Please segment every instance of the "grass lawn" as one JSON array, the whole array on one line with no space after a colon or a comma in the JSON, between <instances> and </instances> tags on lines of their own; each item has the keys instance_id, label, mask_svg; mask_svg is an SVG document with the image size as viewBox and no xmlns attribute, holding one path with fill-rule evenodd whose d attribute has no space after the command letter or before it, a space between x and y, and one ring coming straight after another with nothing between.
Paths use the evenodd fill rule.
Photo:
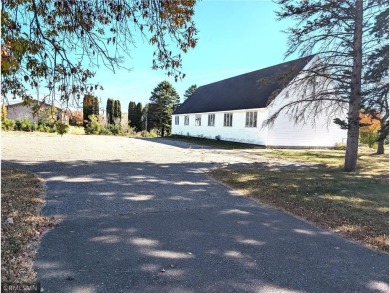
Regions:
<instances>
[{"instance_id":1,"label":"grass lawn","mask_svg":"<svg viewBox=\"0 0 390 293\"><path fill-rule=\"evenodd\" d=\"M383 251L388 251L389 217L389 162L388 155L373 155L374 150L364 149L359 153L359 167L357 171L349 173L342 171L344 156L344 151L316 150L259 150L257 154L269 157L303 162L307 162L324 165L317 170L301 169L294 170L266 169L231 170L225 169L215 170L210 173L217 179L240 191L244 195L252 197L259 201L305 219L321 227L329 229L344 236Z\"/></svg>"},{"instance_id":2,"label":"grass lawn","mask_svg":"<svg viewBox=\"0 0 390 293\"><path fill-rule=\"evenodd\" d=\"M1 282L7 284L34 284L35 280L35 275L32 265L40 236L46 229L54 224L54 219L42 217L40 214L40 209L45 200L41 197L44 193L44 186L42 181L32 174L24 171L12 168L1 167L1 216L2 226L1 249L2 247L1 260L2 264L1 271Z\"/></svg>"}]
</instances>

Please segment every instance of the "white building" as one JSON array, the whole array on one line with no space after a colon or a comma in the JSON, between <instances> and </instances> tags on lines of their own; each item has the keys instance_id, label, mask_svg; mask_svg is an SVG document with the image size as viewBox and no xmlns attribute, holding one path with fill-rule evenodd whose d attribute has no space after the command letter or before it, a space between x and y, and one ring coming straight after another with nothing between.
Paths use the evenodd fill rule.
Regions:
<instances>
[{"instance_id":1,"label":"white building","mask_svg":"<svg viewBox=\"0 0 390 293\"><path fill-rule=\"evenodd\" d=\"M289 147L333 147L337 143L345 143L347 132L332 122L335 117L342 118L344 114L339 107L323 104L320 111L306 103L307 110L315 114L315 123L293 123L291 115L284 110L271 126L264 126L262 122L270 117L284 105L290 102L311 94L325 87L330 88L331 84L317 78L314 82L308 82L303 86L301 82L303 76L319 59L314 56L309 56L263 69L202 86L175 111L172 118L172 134L215 139L268 146Z\"/></svg>"}]
</instances>

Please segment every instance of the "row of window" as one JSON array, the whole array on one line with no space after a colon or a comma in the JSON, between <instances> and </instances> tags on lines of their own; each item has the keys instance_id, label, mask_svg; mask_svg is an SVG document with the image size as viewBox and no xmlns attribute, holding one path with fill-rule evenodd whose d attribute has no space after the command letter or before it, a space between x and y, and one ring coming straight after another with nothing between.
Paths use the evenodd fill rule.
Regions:
<instances>
[{"instance_id":1,"label":"row of window","mask_svg":"<svg viewBox=\"0 0 390 293\"><path fill-rule=\"evenodd\" d=\"M246 112L246 116L245 127L257 127L257 112ZM224 119L223 126L226 127L232 127L233 123L233 113L224 113ZM208 114L208 126L215 126L215 114ZM195 126L202 126L201 115L195 115ZM189 125L189 116L185 114L184 119L184 125ZM175 125L179 125L180 121L179 116L175 116Z\"/></svg>"}]
</instances>

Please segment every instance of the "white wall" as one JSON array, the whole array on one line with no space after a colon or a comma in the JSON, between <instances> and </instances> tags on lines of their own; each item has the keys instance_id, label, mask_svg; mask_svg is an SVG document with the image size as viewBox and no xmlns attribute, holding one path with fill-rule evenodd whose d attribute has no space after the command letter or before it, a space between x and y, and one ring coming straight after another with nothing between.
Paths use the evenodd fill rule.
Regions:
<instances>
[{"instance_id":1,"label":"white wall","mask_svg":"<svg viewBox=\"0 0 390 293\"><path fill-rule=\"evenodd\" d=\"M342 129L337 125L333 123L333 118L345 118L346 112L338 107L331 106L330 102L324 102L321 106L317 107L313 104L306 104L305 113L306 120L296 124L292 118L294 113L288 113L287 110L283 111L275 121L274 125L269 127L267 143L268 146L281 146L304 147L333 147L337 143L346 143L347 131ZM283 106L292 101L296 101L302 98L303 91L302 86L293 82L302 78L302 73L291 82L289 86L282 91L268 107L270 117L279 109ZM327 80L317 78L318 85L316 87L316 91L323 91L331 89L332 84L325 81ZM306 87L306 97L312 95L312 85ZM299 107L303 107L303 104L299 104ZM308 64L306 68L312 65ZM316 119L313 121L313 116Z\"/></svg>"},{"instance_id":2,"label":"white wall","mask_svg":"<svg viewBox=\"0 0 390 293\"><path fill-rule=\"evenodd\" d=\"M291 114L285 111L281 113L272 126L262 128L262 122L272 116L281 107L289 102L296 100L302 97L303 92L302 85L296 86L296 82L302 78L305 73L301 73L292 81L288 87L283 90L267 108L231 111L233 114L233 127L223 127L224 112L216 112L215 128L207 126L208 118L208 113L198 113L202 115L202 126L195 126L195 114L187 114L190 117L189 126L184 125L184 115L178 115L180 120L179 125L175 125L175 118L172 119L172 134L195 136L201 136L213 139L219 134L222 140L233 141L247 143L270 146L297 147L334 147L336 143L346 143L347 131L339 128L340 127L332 122L334 118L345 119L346 113L343 109L331 107L329 103L324 103L321 107L317 108L312 104L306 109L305 116L312 117L315 112L315 122L311 119L295 124L291 118ZM245 117L247 111L258 111L257 128L249 128L245 127ZM323 80L315 80L319 83L315 90L324 90L331 89L332 84ZM314 58L305 66L304 70L308 69L313 63L319 60ZM306 97L311 95L312 87L306 85Z\"/></svg>"},{"instance_id":3,"label":"white wall","mask_svg":"<svg viewBox=\"0 0 390 293\"><path fill-rule=\"evenodd\" d=\"M221 140L247 143L261 145L265 145L267 136L267 128L261 129L262 121L268 117L268 109L251 109L247 110L241 110L222 112L198 113L192 114L188 114L189 118L189 125L184 125L184 117L187 114L174 115L172 119L172 134L185 135L196 137L204 137L214 139L218 134L221 138ZM257 111L257 127L245 127L246 111ZM232 127L223 127L224 117L224 113L229 113L233 113L233 122ZM208 126L208 114L215 114L215 126ZM195 126L195 115L201 115L201 126ZM175 125L175 116L179 116L179 125Z\"/></svg>"}]
</instances>

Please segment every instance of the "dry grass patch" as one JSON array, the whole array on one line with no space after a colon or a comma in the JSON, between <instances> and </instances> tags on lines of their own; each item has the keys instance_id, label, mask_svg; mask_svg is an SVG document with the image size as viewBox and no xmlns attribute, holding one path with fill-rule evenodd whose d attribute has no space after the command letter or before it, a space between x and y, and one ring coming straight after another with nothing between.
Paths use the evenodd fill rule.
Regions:
<instances>
[{"instance_id":1,"label":"dry grass patch","mask_svg":"<svg viewBox=\"0 0 390 293\"><path fill-rule=\"evenodd\" d=\"M35 284L35 273L32 266L34 257L36 253L38 241L42 233L54 224L54 219L40 216L40 208L44 203L43 195L44 193L44 186L42 180L30 173L16 169L3 167L1 171L1 213L2 229L1 246L2 250L1 257L2 266L1 271L1 282L7 284Z\"/></svg>"},{"instance_id":2,"label":"dry grass patch","mask_svg":"<svg viewBox=\"0 0 390 293\"><path fill-rule=\"evenodd\" d=\"M331 150L302 150L280 149L267 149L255 151L257 155L291 161L322 165L327 167L336 168L342 168L344 164L345 151ZM362 147L359 149L357 173L388 176L389 164L388 155L377 155L374 150L366 147Z\"/></svg>"},{"instance_id":3,"label":"dry grass patch","mask_svg":"<svg viewBox=\"0 0 390 293\"><path fill-rule=\"evenodd\" d=\"M224 182L243 193L260 201L303 218L317 225L335 232L364 244L388 252L389 210L389 179L388 175L389 165L388 156L376 156L365 153L360 154L359 171L350 173L343 172L340 168L333 167L344 159L338 151L291 151L297 153L303 152L309 162L333 166L316 170L308 169L286 170L272 170L268 169L254 170L216 170L211 172L215 178ZM285 154L290 151L279 150L277 154ZM318 159L312 161L313 157Z\"/></svg>"}]
</instances>

